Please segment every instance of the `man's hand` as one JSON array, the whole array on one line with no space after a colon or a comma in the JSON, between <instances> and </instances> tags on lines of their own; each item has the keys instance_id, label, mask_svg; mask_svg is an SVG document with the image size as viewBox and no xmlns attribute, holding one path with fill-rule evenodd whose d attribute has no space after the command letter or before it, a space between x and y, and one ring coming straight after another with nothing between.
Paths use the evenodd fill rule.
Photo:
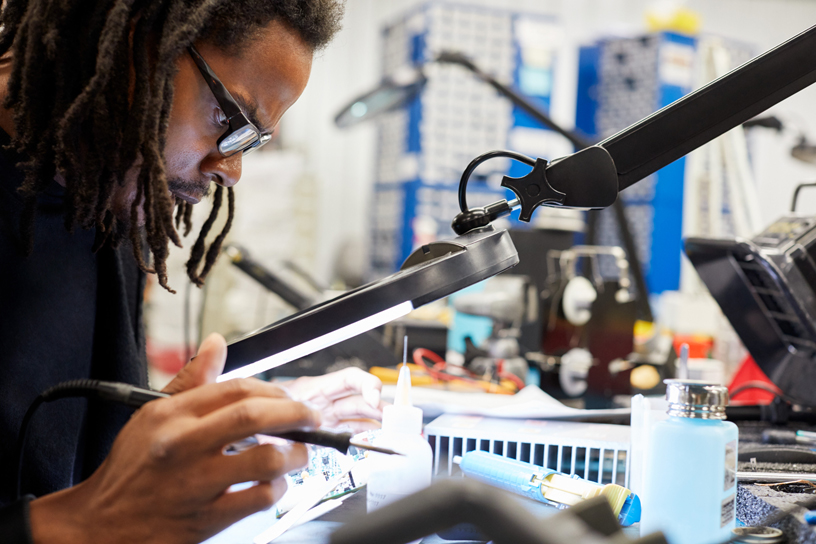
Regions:
<instances>
[{"instance_id":1,"label":"man's hand","mask_svg":"<svg viewBox=\"0 0 816 544\"><path fill-rule=\"evenodd\" d=\"M213 334L203 344L196 359L165 390L176 394L170 398L153 401L138 410L119 434L106 461L89 479L74 487L37 499L31 503L31 524L35 543L140 543L145 542L182 543L200 542L246 516L271 506L287 490L283 475L307 464L307 449L301 444L286 445L263 444L235 455L224 455L223 450L230 443L258 433L274 433L319 427L321 420L318 412L290 398L286 391L272 384L252 379L233 380L221 383L209 383L220 373L226 354L226 345L222 337ZM254 482L249 488L229 492L230 486L243 482Z\"/></svg>"},{"instance_id":2,"label":"man's hand","mask_svg":"<svg viewBox=\"0 0 816 544\"><path fill-rule=\"evenodd\" d=\"M162 391L171 395L210 383L215 383L216 379L223 371L227 352L224 338L218 334L211 334L202 343L197 354L175 377Z\"/></svg>"},{"instance_id":3,"label":"man's hand","mask_svg":"<svg viewBox=\"0 0 816 544\"><path fill-rule=\"evenodd\" d=\"M378 422L382 417L382 403L380 399L382 384L378 377L355 367L351 367L326 375L315 377L302 377L290 382L279 383L294 399L306 402L321 412L323 424L328 427L346 426L357 432L378 428ZM198 354L162 391L173 394L209 383L213 383L223 370L226 354L214 341L222 337L213 334L203 342Z\"/></svg>"},{"instance_id":4,"label":"man's hand","mask_svg":"<svg viewBox=\"0 0 816 544\"><path fill-rule=\"evenodd\" d=\"M324 425L330 427L347 426L358 432L379 427L375 420L382 420L382 402L380 398L382 383L377 377L358 368L351 367L336 372L316 377L301 377L291 382L282 384L296 400L306 401L320 411Z\"/></svg>"}]
</instances>

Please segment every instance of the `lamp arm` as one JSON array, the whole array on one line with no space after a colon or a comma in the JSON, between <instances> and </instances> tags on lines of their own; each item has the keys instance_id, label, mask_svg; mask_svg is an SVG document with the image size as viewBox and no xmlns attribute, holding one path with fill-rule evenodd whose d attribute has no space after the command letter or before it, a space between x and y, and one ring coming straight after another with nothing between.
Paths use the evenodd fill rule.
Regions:
<instances>
[{"instance_id":1,"label":"lamp arm","mask_svg":"<svg viewBox=\"0 0 816 544\"><path fill-rule=\"evenodd\" d=\"M578 150L590 147L592 143L574 132L566 129L558 124L536 105L532 103L529 99L512 88L500 82L474 64L468 57L461 53L448 51L440 53L436 58L436 62L454 64L464 67L474 74L477 78L491 86L500 94L506 97L515 105L523 110L534 119L564 137ZM615 200L612 205L623 245L630 263L637 296L639 318L648 321L653 321L653 315L648 302L648 295L649 291L637 251L636 244L627 220L624 206L620 200ZM587 229L591 239L595 234L589 229L594 227L596 221L589 220ZM460 184L460 202L463 201Z\"/></svg>"},{"instance_id":2,"label":"lamp arm","mask_svg":"<svg viewBox=\"0 0 816 544\"><path fill-rule=\"evenodd\" d=\"M618 175L619 191L626 188L695 149L759 114L774 105L816 82L816 25L710 83L603 141L597 144L608 151L615 163Z\"/></svg>"},{"instance_id":3,"label":"lamp arm","mask_svg":"<svg viewBox=\"0 0 816 544\"><path fill-rule=\"evenodd\" d=\"M598 209L610 206L616 201L619 192L690 152L812 84L816 81L816 25L723 76L597 144L552 162L524 177L511 180L512 188L519 198L522 217L529 217L536 207L543 204L585 209ZM543 186L566 195L555 204L548 194L540 195Z\"/></svg>"}]
</instances>

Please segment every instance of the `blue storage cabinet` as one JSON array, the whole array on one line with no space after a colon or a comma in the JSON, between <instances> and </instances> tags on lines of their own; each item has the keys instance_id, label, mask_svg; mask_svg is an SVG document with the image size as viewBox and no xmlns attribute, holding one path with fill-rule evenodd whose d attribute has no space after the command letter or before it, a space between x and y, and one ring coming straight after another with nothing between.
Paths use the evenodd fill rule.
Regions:
<instances>
[{"instance_id":1,"label":"blue storage cabinet","mask_svg":"<svg viewBox=\"0 0 816 544\"><path fill-rule=\"evenodd\" d=\"M576 128L597 141L608 137L680 98L693 89L700 58L698 52L700 39L669 32L663 32L636 37L603 39L590 46L582 47L579 54L576 118ZM684 186L686 160L685 156L620 193L651 294L679 289L682 251ZM596 234L596 243L603 245L621 245L619 232L612 210L605 210L600 213ZM745 44L722 39L735 66L749 59L753 49ZM612 263L601 261L604 276L616 276L616 270Z\"/></svg>"},{"instance_id":2,"label":"blue storage cabinet","mask_svg":"<svg viewBox=\"0 0 816 544\"><path fill-rule=\"evenodd\" d=\"M556 20L542 16L434 0L418 7L382 30L382 70L385 78L421 66L429 82L412 104L380 118L376 172L376 185L373 193L370 254L372 277L393 273L417 245L433 239L454 236L449 224L458 212L457 192L460 175L472 158L492 149L512 149L547 157L551 131L542 127L462 67L429 63L439 52L448 50L465 53L482 69L519 90L548 110L550 103L557 49L560 44L560 28ZM513 196L511 192L499 186L504 174L518 176L526 174L530 168L507 160L490 161L478 170L469 185L468 202L472 207ZM527 225L511 218L509 223L524 229ZM536 149L518 149L522 141Z\"/></svg>"}]
</instances>

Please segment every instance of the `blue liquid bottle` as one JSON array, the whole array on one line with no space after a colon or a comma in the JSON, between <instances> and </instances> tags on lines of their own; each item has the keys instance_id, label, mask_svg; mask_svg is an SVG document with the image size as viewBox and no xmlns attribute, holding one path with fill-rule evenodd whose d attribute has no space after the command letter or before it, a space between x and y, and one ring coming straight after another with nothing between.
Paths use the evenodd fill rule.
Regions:
<instances>
[{"instance_id":1,"label":"blue liquid bottle","mask_svg":"<svg viewBox=\"0 0 816 544\"><path fill-rule=\"evenodd\" d=\"M709 544L729 538L736 522L736 478L738 429L733 423L725 421L725 407L728 403L728 392L726 387L687 380L666 380L669 418L653 425L647 450L641 524L641 535L662 530L670 544Z\"/></svg>"}]
</instances>

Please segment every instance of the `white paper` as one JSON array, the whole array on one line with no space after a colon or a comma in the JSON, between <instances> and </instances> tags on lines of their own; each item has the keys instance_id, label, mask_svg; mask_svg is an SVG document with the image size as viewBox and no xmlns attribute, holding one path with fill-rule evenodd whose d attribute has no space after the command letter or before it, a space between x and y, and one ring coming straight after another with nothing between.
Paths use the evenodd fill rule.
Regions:
<instances>
[{"instance_id":1,"label":"white paper","mask_svg":"<svg viewBox=\"0 0 816 544\"><path fill-rule=\"evenodd\" d=\"M631 413L629 408L596 410L585 410L568 407L535 386L528 386L514 395L457 392L419 387L412 387L412 400L414 405L422 408L426 416L435 416L443 413L492 417L536 419L579 419L589 417L620 416ZM394 396L395 386L387 385L383 387L382 397L390 402Z\"/></svg>"}]
</instances>

